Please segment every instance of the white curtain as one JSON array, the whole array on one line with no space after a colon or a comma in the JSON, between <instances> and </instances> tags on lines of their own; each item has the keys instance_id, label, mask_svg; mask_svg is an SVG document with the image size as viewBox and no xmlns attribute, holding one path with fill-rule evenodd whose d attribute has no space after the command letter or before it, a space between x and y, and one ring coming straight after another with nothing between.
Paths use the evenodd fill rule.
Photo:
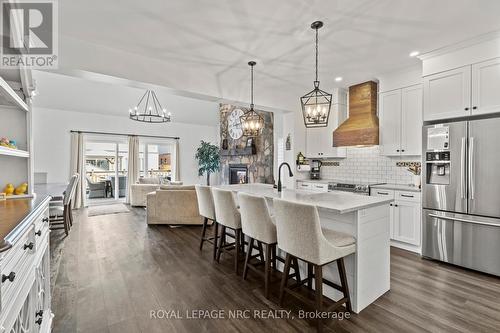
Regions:
<instances>
[{"instance_id":1,"label":"white curtain","mask_svg":"<svg viewBox=\"0 0 500 333\"><path fill-rule=\"evenodd\" d=\"M176 139L174 145L174 155L173 153L174 161L173 180L176 181L180 181L180 164L179 159L180 161L179 152L179 141L180 140Z\"/></svg>"},{"instance_id":2,"label":"white curtain","mask_svg":"<svg viewBox=\"0 0 500 333\"><path fill-rule=\"evenodd\" d=\"M126 203L130 203L131 191L131 185L136 183L139 177L140 166L139 165L139 138L136 136L129 136L128 164L128 174Z\"/></svg>"},{"instance_id":3,"label":"white curtain","mask_svg":"<svg viewBox=\"0 0 500 333\"><path fill-rule=\"evenodd\" d=\"M70 170L70 174L71 176L77 173L80 175L80 180L77 185L74 202L73 200L72 204L74 209L78 209L82 207L85 194L85 187L86 177L84 167L84 142L83 133L73 132L71 134L71 141Z\"/></svg>"}]
</instances>

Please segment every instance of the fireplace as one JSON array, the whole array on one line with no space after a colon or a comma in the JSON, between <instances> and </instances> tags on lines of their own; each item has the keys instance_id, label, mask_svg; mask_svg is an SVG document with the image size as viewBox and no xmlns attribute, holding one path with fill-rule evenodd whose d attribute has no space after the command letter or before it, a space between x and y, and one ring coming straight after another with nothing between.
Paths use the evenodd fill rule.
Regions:
<instances>
[{"instance_id":1,"label":"fireplace","mask_svg":"<svg viewBox=\"0 0 500 333\"><path fill-rule=\"evenodd\" d=\"M247 184L248 182L248 166L245 164L230 164L229 167L229 183L232 184Z\"/></svg>"}]
</instances>

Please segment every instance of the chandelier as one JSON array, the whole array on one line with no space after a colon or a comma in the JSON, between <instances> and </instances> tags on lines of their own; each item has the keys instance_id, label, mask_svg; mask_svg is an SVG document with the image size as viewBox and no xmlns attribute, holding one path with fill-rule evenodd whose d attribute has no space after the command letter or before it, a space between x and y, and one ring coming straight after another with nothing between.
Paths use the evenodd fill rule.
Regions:
<instances>
[{"instance_id":1,"label":"chandelier","mask_svg":"<svg viewBox=\"0 0 500 333\"><path fill-rule=\"evenodd\" d=\"M331 107L332 95L324 91L319 88L318 71L318 30L323 26L323 22L319 21L316 21L311 24L311 28L316 31L315 50L316 54L315 63L316 61L315 72L314 90L301 97L301 101L302 111L305 125L307 128L322 127L327 127Z\"/></svg>"},{"instance_id":2,"label":"chandelier","mask_svg":"<svg viewBox=\"0 0 500 333\"><path fill-rule=\"evenodd\" d=\"M171 121L171 113L166 111L166 109L162 107L154 91L148 89L141 98L138 104L133 108L129 109L129 115L130 119L137 121L151 123L162 123Z\"/></svg>"},{"instance_id":3,"label":"chandelier","mask_svg":"<svg viewBox=\"0 0 500 333\"><path fill-rule=\"evenodd\" d=\"M254 109L253 96L253 68L256 64L255 60L247 63L251 68L251 99L250 110L241 116L240 119L243 131L243 135L249 137L255 137L261 134L264 127L264 121L263 117L258 114Z\"/></svg>"}]
</instances>

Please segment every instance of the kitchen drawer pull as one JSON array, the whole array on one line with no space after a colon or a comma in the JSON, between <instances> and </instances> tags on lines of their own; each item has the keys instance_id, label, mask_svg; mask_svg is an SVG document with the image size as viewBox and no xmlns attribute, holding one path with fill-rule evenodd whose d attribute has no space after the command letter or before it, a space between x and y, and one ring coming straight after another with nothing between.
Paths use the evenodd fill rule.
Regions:
<instances>
[{"instance_id":1,"label":"kitchen drawer pull","mask_svg":"<svg viewBox=\"0 0 500 333\"><path fill-rule=\"evenodd\" d=\"M42 219L42 222L46 222L45 223L49 222L49 218L47 217L46 217Z\"/></svg>"},{"instance_id":2,"label":"kitchen drawer pull","mask_svg":"<svg viewBox=\"0 0 500 333\"><path fill-rule=\"evenodd\" d=\"M478 221L464 219L458 218L454 218L445 216L441 216L436 214L429 214L430 217L447 220L454 221L462 222L466 223L483 225L487 226L500 227L500 224L491 223Z\"/></svg>"},{"instance_id":3,"label":"kitchen drawer pull","mask_svg":"<svg viewBox=\"0 0 500 333\"><path fill-rule=\"evenodd\" d=\"M38 318L35 322L36 324L41 325L42 323L43 317Z\"/></svg>"},{"instance_id":4,"label":"kitchen drawer pull","mask_svg":"<svg viewBox=\"0 0 500 333\"><path fill-rule=\"evenodd\" d=\"M390 193L386 192L377 192L377 194L383 195L387 195Z\"/></svg>"},{"instance_id":5,"label":"kitchen drawer pull","mask_svg":"<svg viewBox=\"0 0 500 333\"><path fill-rule=\"evenodd\" d=\"M308 184L301 184L302 187L308 187Z\"/></svg>"},{"instance_id":6,"label":"kitchen drawer pull","mask_svg":"<svg viewBox=\"0 0 500 333\"><path fill-rule=\"evenodd\" d=\"M31 242L28 244L24 244L23 247L24 250L28 249L32 250L34 245L34 244L35 243Z\"/></svg>"},{"instance_id":7,"label":"kitchen drawer pull","mask_svg":"<svg viewBox=\"0 0 500 333\"><path fill-rule=\"evenodd\" d=\"M40 310L36 312L35 315L36 317L40 316L41 318L43 315L43 310Z\"/></svg>"},{"instance_id":8,"label":"kitchen drawer pull","mask_svg":"<svg viewBox=\"0 0 500 333\"><path fill-rule=\"evenodd\" d=\"M13 282L16 276L16 273L11 271L9 275L2 274L2 282L3 284L6 280L10 280L8 281Z\"/></svg>"},{"instance_id":9,"label":"kitchen drawer pull","mask_svg":"<svg viewBox=\"0 0 500 333\"><path fill-rule=\"evenodd\" d=\"M414 195L411 195L401 194L402 197L413 198L414 198Z\"/></svg>"},{"instance_id":10,"label":"kitchen drawer pull","mask_svg":"<svg viewBox=\"0 0 500 333\"><path fill-rule=\"evenodd\" d=\"M42 232L41 230L37 230L39 231L35 232L36 237L37 236L41 236Z\"/></svg>"},{"instance_id":11,"label":"kitchen drawer pull","mask_svg":"<svg viewBox=\"0 0 500 333\"><path fill-rule=\"evenodd\" d=\"M324 186L318 185L316 185L316 188L324 188Z\"/></svg>"}]
</instances>

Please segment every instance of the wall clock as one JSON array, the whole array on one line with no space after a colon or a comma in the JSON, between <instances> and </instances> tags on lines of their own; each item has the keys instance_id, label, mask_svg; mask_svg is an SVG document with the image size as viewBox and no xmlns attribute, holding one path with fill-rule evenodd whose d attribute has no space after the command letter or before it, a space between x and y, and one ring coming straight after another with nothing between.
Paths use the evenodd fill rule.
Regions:
<instances>
[{"instance_id":1,"label":"wall clock","mask_svg":"<svg viewBox=\"0 0 500 333\"><path fill-rule=\"evenodd\" d=\"M228 130L229 134L232 139L236 140L242 137L243 133L243 130L242 130L240 118L244 113L241 109L234 109L229 115L227 119L228 121Z\"/></svg>"}]
</instances>

